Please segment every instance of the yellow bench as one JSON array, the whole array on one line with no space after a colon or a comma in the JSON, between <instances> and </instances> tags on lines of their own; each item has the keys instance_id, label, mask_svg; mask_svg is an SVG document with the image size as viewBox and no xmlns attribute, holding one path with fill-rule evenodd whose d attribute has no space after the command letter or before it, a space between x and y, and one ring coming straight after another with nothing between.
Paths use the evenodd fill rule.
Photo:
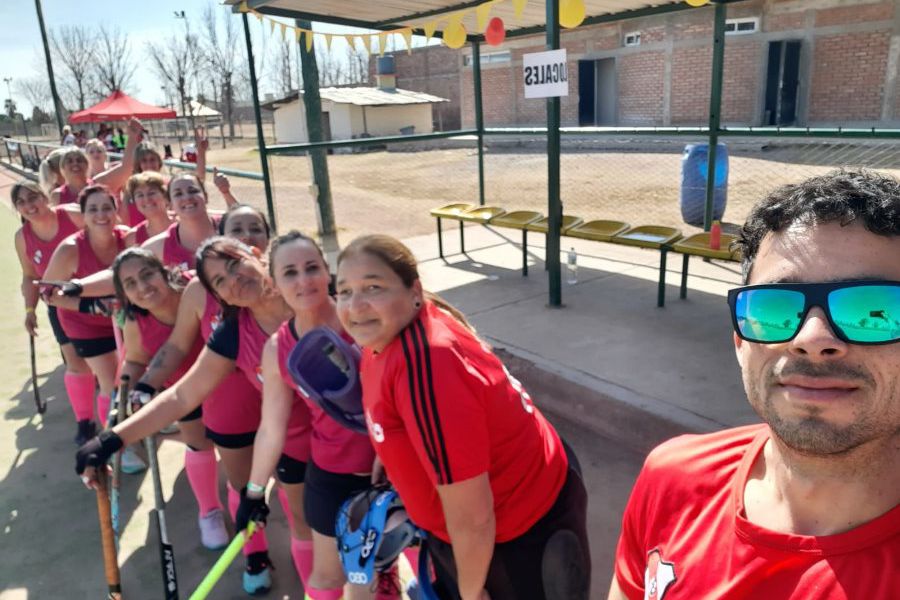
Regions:
<instances>
[{"instance_id":1,"label":"yellow bench","mask_svg":"<svg viewBox=\"0 0 900 600\"><path fill-rule=\"evenodd\" d=\"M492 226L521 230L522 232L522 253L523 261L522 272L523 276L528 276L527 249L527 235L530 225L544 218L542 214L535 211L512 211L493 218L488 222Z\"/></svg>"},{"instance_id":2,"label":"yellow bench","mask_svg":"<svg viewBox=\"0 0 900 600\"><path fill-rule=\"evenodd\" d=\"M710 232L701 232L679 240L663 250L663 254L670 251L679 253L683 255L679 298L685 299L687 294L687 283L689 260L691 256L700 256L706 258L735 262L740 262L742 258L740 252L731 250L732 243L737 239L736 235L721 233L720 248L715 250L710 247ZM661 269L659 282L661 294L658 301L658 306L664 306L665 269Z\"/></svg>"},{"instance_id":3,"label":"yellow bench","mask_svg":"<svg viewBox=\"0 0 900 600\"><path fill-rule=\"evenodd\" d=\"M465 203L454 203L430 210L430 214L436 218L438 238L439 256L444 259L442 232L442 219L458 220L460 224L460 253L465 254L465 247L464 224L470 222L485 224L495 217L507 212L502 208L490 206L481 206Z\"/></svg>"}]
</instances>

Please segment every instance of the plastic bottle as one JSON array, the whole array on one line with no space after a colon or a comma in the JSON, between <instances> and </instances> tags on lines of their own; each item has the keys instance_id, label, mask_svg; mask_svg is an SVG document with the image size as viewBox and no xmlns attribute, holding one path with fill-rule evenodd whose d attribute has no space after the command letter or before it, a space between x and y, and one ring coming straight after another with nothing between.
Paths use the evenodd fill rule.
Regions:
<instances>
[{"instance_id":1,"label":"plastic bottle","mask_svg":"<svg viewBox=\"0 0 900 600\"><path fill-rule=\"evenodd\" d=\"M712 222L710 232L709 245L711 249L715 250L719 250L721 247L721 226L720 221L716 220Z\"/></svg>"},{"instance_id":2,"label":"plastic bottle","mask_svg":"<svg viewBox=\"0 0 900 600\"><path fill-rule=\"evenodd\" d=\"M576 284L578 280L577 277L577 254L573 246L567 254L568 285Z\"/></svg>"}]
</instances>

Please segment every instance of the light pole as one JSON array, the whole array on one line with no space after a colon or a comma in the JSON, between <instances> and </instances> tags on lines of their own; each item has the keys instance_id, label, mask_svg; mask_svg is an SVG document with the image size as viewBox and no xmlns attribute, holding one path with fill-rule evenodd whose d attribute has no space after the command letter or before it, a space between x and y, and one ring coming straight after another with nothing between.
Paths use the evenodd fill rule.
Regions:
<instances>
[{"instance_id":1,"label":"light pole","mask_svg":"<svg viewBox=\"0 0 900 600\"><path fill-rule=\"evenodd\" d=\"M13 135L16 135L16 130L15 107L13 103L10 84L13 78L9 77L4 77L3 80L6 84L8 92L8 96L5 107L9 114L13 124Z\"/></svg>"}]
</instances>

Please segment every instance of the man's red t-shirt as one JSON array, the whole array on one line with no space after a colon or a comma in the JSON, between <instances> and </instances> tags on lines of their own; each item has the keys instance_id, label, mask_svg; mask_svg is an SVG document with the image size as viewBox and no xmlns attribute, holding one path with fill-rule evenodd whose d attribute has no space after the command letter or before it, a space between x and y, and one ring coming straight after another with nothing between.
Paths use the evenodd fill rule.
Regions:
<instances>
[{"instance_id":1,"label":"man's red t-shirt","mask_svg":"<svg viewBox=\"0 0 900 600\"><path fill-rule=\"evenodd\" d=\"M399 334L380 354L365 350L361 366L364 403L371 440L414 523L445 541L450 542L437 487L465 481L487 472L493 494L497 542L506 542L524 533L552 507L566 479L568 462L558 434L531 401L527 393L485 344L447 313L428 302L414 322Z\"/></svg>"},{"instance_id":2,"label":"man's red t-shirt","mask_svg":"<svg viewBox=\"0 0 900 600\"><path fill-rule=\"evenodd\" d=\"M719 599L756 598L767 600L808 599L829 600L900 598L900 506L869 522L844 533L819 537L780 533L757 526L746 519L743 501L744 490L751 468L771 435L767 425L753 425L705 435L680 436L651 451L634 487L624 515L623 528L616 554L615 578L629 600Z\"/></svg>"}]
</instances>

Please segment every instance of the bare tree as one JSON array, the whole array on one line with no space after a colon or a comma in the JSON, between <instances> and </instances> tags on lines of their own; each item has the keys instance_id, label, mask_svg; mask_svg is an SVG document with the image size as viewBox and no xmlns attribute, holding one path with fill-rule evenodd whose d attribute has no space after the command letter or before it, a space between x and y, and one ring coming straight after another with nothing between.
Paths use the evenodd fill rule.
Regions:
<instances>
[{"instance_id":1,"label":"bare tree","mask_svg":"<svg viewBox=\"0 0 900 600\"><path fill-rule=\"evenodd\" d=\"M233 138L235 134L234 119L233 113L235 74L239 65L241 41L234 19L230 14L225 14L221 28L217 15L222 12L218 6L211 2L204 7L203 20L203 40L202 45L205 63L209 66L213 74L213 97L218 99L221 95L225 118L229 125L229 137Z\"/></svg>"},{"instance_id":2,"label":"bare tree","mask_svg":"<svg viewBox=\"0 0 900 600\"><path fill-rule=\"evenodd\" d=\"M39 76L35 76L25 79L17 79L15 86L17 92L23 97L33 106L39 109L43 112L47 112L48 107L52 105L52 100L49 83L45 77Z\"/></svg>"},{"instance_id":3,"label":"bare tree","mask_svg":"<svg viewBox=\"0 0 900 600\"><path fill-rule=\"evenodd\" d=\"M326 42L316 39L314 45L314 50L318 64L320 84L324 86L331 86L343 84L346 78L344 62L335 56L327 46Z\"/></svg>"},{"instance_id":4,"label":"bare tree","mask_svg":"<svg viewBox=\"0 0 900 600\"><path fill-rule=\"evenodd\" d=\"M98 91L103 97L117 90L124 90L130 83L137 65L134 63L128 38L118 27L108 28L104 25L100 25L98 32L96 58L94 62L95 79Z\"/></svg>"},{"instance_id":5,"label":"bare tree","mask_svg":"<svg viewBox=\"0 0 900 600\"><path fill-rule=\"evenodd\" d=\"M274 68L271 73L273 82L279 92L284 96L299 88L298 64L296 52L298 47L296 41L292 38L285 38L278 43L275 47L275 53Z\"/></svg>"},{"instance_id":6,"label":"bare tree","mask_svg":"<svg viewBox=\"0 0 900 600\"><path fill-rule=\"evenodd\" d=\"M351 84L364 83L368 81L368 71L369 55L366 50L358 48L356 44L351 43L346 47L347 83Z\"/></svg>"},{"instance_id":7,"label":"bare tree","mask_svg":"<svg viewBox=\"0 0 900 600\"><path fill-rule=\"evenodd\" d=\"M148 42L146 50L152 64L160 80L175 90L182 114L188 116L193 129L194 122L189 103L190 99L189 88L192 84L198 69L199 55L196 50L198 45L197 36L191 33L186 24L184 35L174 34L161 43Z\"/></svg>"},{"instance_id":8,"label":"bare tree","mask_svg":"<svg viewBox=\"0 0 900 600\"><path fill-rule=\"evenodd\" d=\"M94 60L96 55L96 44L94 34L87 28L83 26L64 26L56 30L51 30L50 35L51 46L56 59L64 66L62 79L64 88L80 110L85 109L87 94L91 87L90 82Z\"/></svg>"}]
</instances>

